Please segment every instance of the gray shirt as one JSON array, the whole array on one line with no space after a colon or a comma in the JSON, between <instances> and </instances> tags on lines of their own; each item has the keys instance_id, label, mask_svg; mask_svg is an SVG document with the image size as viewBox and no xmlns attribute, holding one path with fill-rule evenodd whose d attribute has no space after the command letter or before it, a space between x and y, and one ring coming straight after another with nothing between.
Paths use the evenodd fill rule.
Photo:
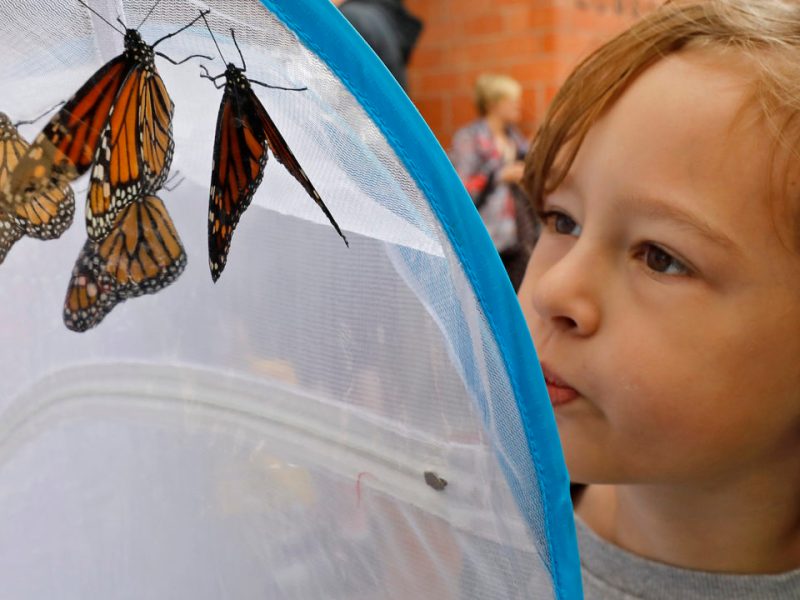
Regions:
<instances>
[{"instance_id":1,"label":"gray shirt","mask_svg":"<svg viewBox=\"0 0 800 600\"><path fill-rule=\"evenodd\" d=\"M576 528L581 561L585 600L795 600L800 600L800 569L777 575L735 575L711 573L677 568L636 556L600 538L576 516Z\"/></svg>"}]
</instances>

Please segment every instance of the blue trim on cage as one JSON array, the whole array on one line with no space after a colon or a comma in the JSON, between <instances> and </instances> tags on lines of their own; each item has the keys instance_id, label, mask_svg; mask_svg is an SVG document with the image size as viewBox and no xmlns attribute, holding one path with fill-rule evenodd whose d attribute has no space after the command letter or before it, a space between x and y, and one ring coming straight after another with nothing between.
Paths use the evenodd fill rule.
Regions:
<instances>
[{"instance_id":1,"label":"blue trim on cage","mask_svg":"<svg viewBox=\"0 0 800 600\"><path fill-rule=\"evenodd\" d=\"M372 119L429 202L432 210L440 222L471 284L500 350L516 400L527 440L529 454L524 459L533 463L539 485L538 494L542 501L546 535L556 596L560 600L582 599L580 571L567 472L544 382L530 337L524 334L526 324L500 259L482 222L454 169L428 126L388 70L329 0L261 0L268 10L296 34L302 43L326 64ZM520 495L533 493L511 487L532 532L538 529L532 515L523 508L528 504Z\"/></svg>"}]
</instances>

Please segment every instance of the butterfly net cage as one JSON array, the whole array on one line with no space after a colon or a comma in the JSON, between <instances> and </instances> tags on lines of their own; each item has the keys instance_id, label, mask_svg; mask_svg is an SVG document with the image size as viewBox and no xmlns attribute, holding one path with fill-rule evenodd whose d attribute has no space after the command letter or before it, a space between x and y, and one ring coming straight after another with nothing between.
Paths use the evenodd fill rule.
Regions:
<instances>
[{"instance_id":1,"label":"butterfly net cage","mask_svg":"<svg viewBox=\"0 0 800 600\"><path fill-rule=\"evenodd\" d=\"M75 0L0 0L0 107L28 144L94 73L125 51L124 25L150 43L191 23L203 9L217 45L201 19L155 48L176 62L201 53L178 66L158 55L154 64L172 101L174 152L168 181L147 192L160 198L183 245L187 266L157 292L130 296L83 333L66 328L63 309L77 259L87 239L86 210L90 173L73 179L75 221L58 239L44 241L22 234L0 266L0 596L11 598L567 599L580 597L580 581L566 474L546 391L520 309L478 214L428 127L375 55L328 0L247 0L206 3L181 0L90 0L91 11ZM209 192L215 153L215 134L225 79L201 79L201 64L213 77L245 60L247 78L291 90L251 86L349 242L349 248L290 170L270 153L260 184L234 232L224 271L215 284L209 274Z\"/></svg>"}]
</instances>

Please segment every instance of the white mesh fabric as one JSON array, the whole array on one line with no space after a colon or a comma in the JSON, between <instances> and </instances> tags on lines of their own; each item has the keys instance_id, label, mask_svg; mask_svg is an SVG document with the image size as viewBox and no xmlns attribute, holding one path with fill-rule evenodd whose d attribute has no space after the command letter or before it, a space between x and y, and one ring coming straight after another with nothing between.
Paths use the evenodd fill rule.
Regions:
<instances>
[{"instance_id":1,"label":"white mesh fabric","mask_svg":"<svg viewBox=\"0 0 800 600\"><path fill-rule=\"evenodd\" d=\"M538 499L528 497L522 510L534 520L528 528L512 489L537 475L509 457L527 453L514 397L495 341L451 246L419 189L364 110L326 66L257 1L203 3L163 0L140 30L150 42L190 21L205 7L227 61L240 62L227 31L234 26L251 78L278 85L309 87L305 93L255 89L352 244L348 250L314 203L275 159L269 160L262 185L236 231L225 272L214 286L207 265L206 227L214 129L221 93L200 77L196 59L178 67L157 58L158 67L175 104L175 171L186 179L176 190L160 192L186 248L189 265L176 283L161 292L122 303L97 327L82 335L65 330L60 310L71 269L86 236L82 213L86 178L74 183L78 204L74 226L57 241L20 240L0 269L0 579L9 598L553 598L552 568ZM69 97L99 66L122 50L121 36L74 1L0 0L0 109L15 119L29 118ZM197 52L216 57L208 67L214 75L225 69L202 22L158 47L176 60ZM119 14L130 27L140 24L152 2L92 2L113 23ZM423 472L433 471L449 482L441 492L426 485ZM20 129L31 140L42 122Z\"/></svg>"}]
</instances>

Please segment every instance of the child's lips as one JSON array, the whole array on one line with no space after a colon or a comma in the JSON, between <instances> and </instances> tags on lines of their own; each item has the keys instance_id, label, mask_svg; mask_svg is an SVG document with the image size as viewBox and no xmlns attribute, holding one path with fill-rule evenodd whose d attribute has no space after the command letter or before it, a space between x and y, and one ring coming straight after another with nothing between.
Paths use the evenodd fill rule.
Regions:
<instances>
[{"instance_id":1,"label":"child's lips","mask_svg":"<svg viewBox=\"0 0 800 600\"><path fill-rule=\"evenodd\" d=\"M560 377L551 369L544 364L541 365L551 403L554 407L562 405L572 401L578 397L579 393Z\"/></svg>"}]
</instances>

